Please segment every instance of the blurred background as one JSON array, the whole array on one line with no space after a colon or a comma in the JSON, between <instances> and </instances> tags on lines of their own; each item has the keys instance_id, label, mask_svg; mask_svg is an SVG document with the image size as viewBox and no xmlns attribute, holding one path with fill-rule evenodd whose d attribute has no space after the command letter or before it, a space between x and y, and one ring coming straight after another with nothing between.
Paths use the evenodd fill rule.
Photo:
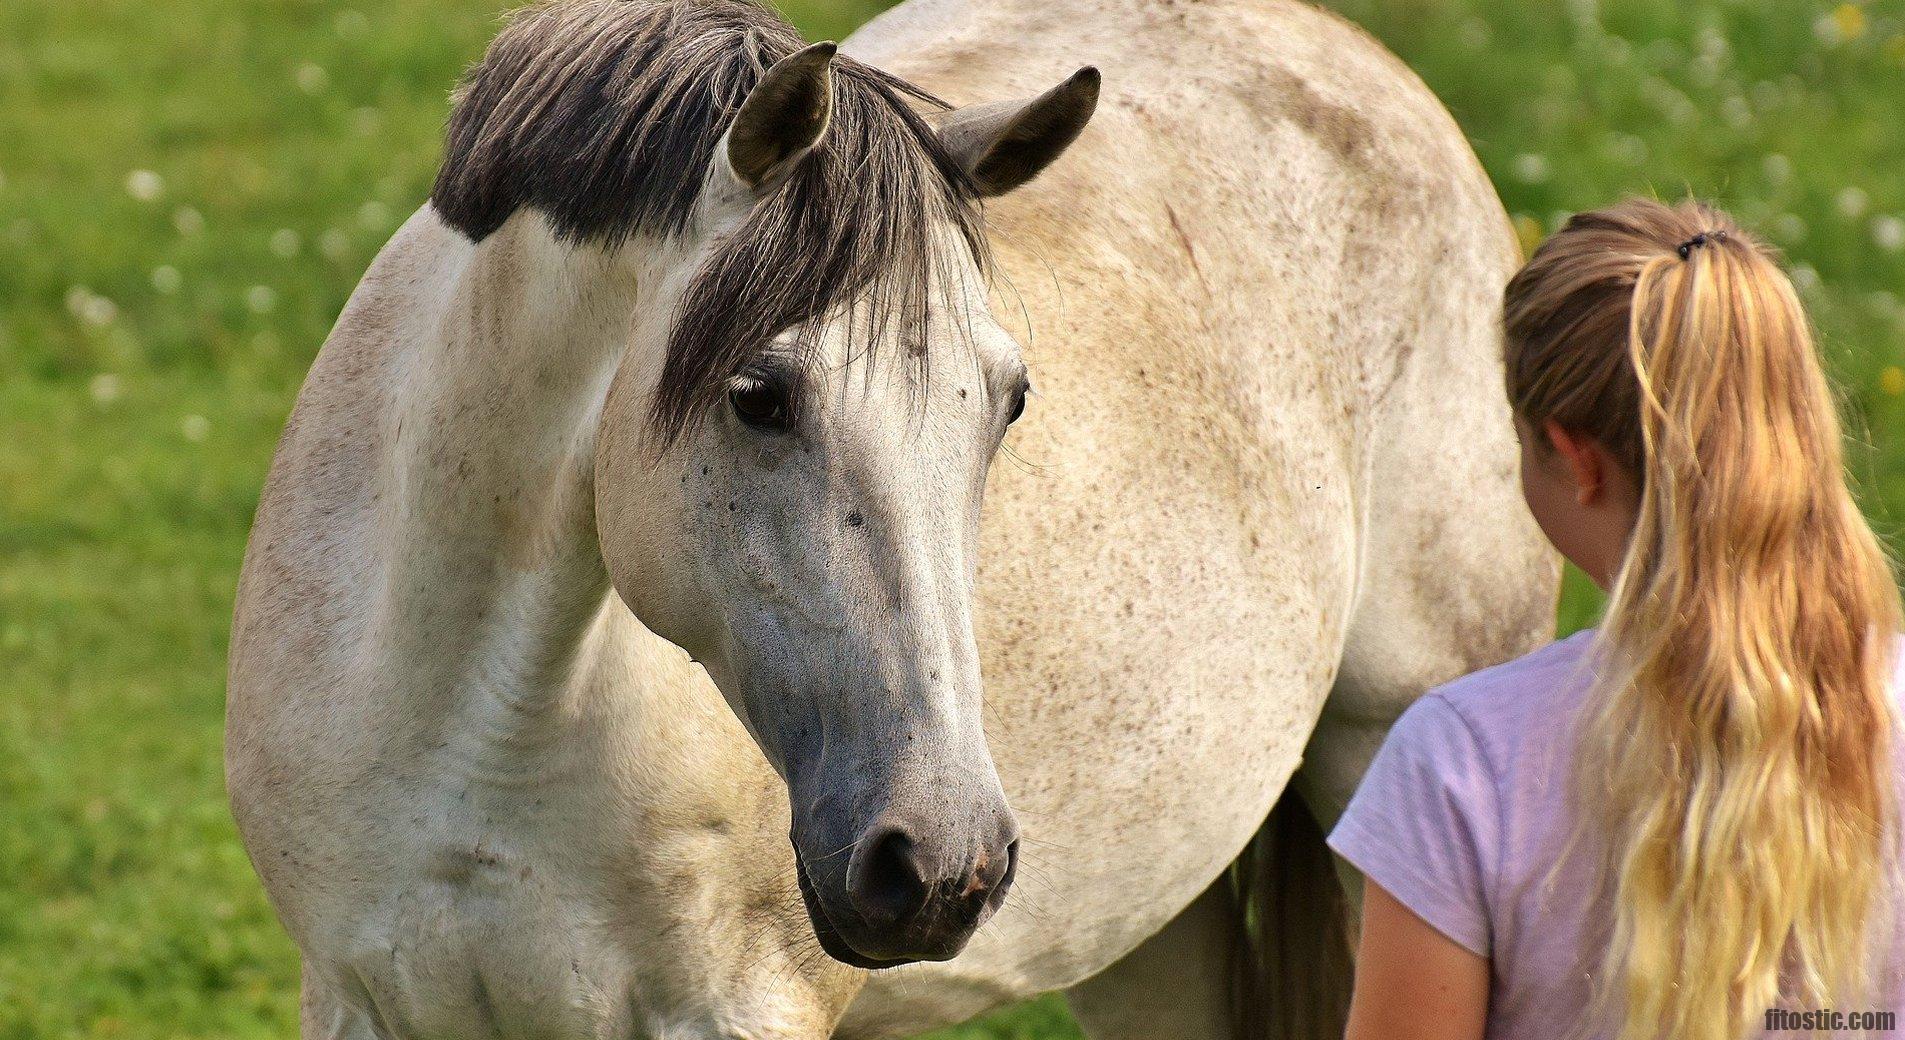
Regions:
<instances>
[{"instance_id":1,"label":"blurred background","mask_svg":"<svg viewBox=\"0 0 1905 1040\"><path fill-rule=\"evenodd\" d=\"M226 813L220 754L226 628L244 538L275 439L310 360L369 259L428 192L452 84L492 35L508 0L8 0L0 5L0 1040L295 1036L296 955L265 904ZM1530 249L1570 213L1631 193L1714 198L1783 249L1818 323L1856 435L1855 474L1880 532L1900 548L1905 499L1905 1L1823 4L1784 0L1341 0L1336 4L1414 66L1465 127ZM948 1035L1049 1040L1078 1036L1058 1002L1050 998ZM885 5L871 0L787 0L782 8L814 38L841 35ZM1564 630L1592 622L1595 600L1576 575L1561 608Z\"/></svg>"}]
</instances>

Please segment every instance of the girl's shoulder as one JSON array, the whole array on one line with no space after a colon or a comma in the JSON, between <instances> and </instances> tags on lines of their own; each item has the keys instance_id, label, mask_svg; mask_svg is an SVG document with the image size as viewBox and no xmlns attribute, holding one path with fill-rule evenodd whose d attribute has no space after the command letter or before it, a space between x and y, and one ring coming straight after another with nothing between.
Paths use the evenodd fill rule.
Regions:
<instances>
[{"instance_id":1,"label":"girl's shoulder","mask_svg":"<svg viewBox=\"0 0 1905 1040\"><path fill-rule=\"evenodd\" d=\"M1584 634L1554 643L1521 658L1456 680L1420 697L1395 723L1329 838L1330 847L1440 931L1477 955L1489 956L1493 945L1491 907L1504 877L1518 877L1521 851L1507 838L1526 833L1525 819L1556 817L1564 807L1542 778L1560 774L1529 752L1557 748L1572 710L1565 700L1579 701L1586 676L1576 677L1592 638Z\"/></svg>"},{"instance_id":2,"label":"girl's shoulder","mask_svg":"<svg viewBox=\"0 0 1905 1040\"><path fill-rule=\"evenodd\" d=\"M1426 741L1448 749L1450 731L1459 728L1466 743L1486 759L1491 770L1501 775L1533 761L1536 770L1545 770L1559 748L1569 747L1570 728L1585 709L1595 677L1595 630L1588 629L1549 644L1519 658L1463 676L1428 692L1399 719L1391 737L1399 742ZM1893 692L1901 717L1905 719L1905 633L1895 643ZM1905 772L1905 756L1901 756L1901 770Z\"/></svg>"},{"instance_id":3,"label":"girl's shoulder","mask_svg":"<svg viewBox=\"0 0 1905 1040\"><path fill-rule=\"evenodd\" d=\"M1428 692L1401 717L1389 738L1396 743L1429 743L1440 748L1445 756L1454 752L1450 738L1457 729L1462 740L1498 776L1516 771L1516 764L1534 755L1547 758L1565 741L1570 724L1580 715L1593 680L1593 630L1586 630L1549 644L1519 658L1463 676Z\"/></svg>"},{"instance_id":4,"label":"girl's shoulder","mask_svg":"<svg viewBox=\"0 0 1905 1040\"><path fill-rule=\"evenodd\" d=\"M1512 694L1531 685L1547 686L1567 679L1570 673L1580 672L1587 677L1596 629L1585 629L1550 643L1515 659L1462 676L1429 691L1457 703L1471 702Z\"/></svg>"}]
</instances>

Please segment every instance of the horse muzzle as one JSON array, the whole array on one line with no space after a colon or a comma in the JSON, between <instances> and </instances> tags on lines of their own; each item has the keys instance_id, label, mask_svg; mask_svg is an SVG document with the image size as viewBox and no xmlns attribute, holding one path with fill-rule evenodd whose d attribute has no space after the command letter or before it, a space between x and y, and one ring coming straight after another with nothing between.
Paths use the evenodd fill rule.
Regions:
<instances>
[{"instance_id":1,"label":"horse muzzle","mask_svg":"<svg viewBox=\"0 0 1905 1040\"><path fill-rule=\"evenodd\" d=\"M938 828L900 814L883 814L852 843L844 870L811 872L796 840L797 873L803 900L821 946L832 958L857 967L877 969L918 961L947 960L960 953L977 929L1002 905L1016 872L1018 849L1017 824L1004 805L984 828Z\"/></svg>"}]
</instances>

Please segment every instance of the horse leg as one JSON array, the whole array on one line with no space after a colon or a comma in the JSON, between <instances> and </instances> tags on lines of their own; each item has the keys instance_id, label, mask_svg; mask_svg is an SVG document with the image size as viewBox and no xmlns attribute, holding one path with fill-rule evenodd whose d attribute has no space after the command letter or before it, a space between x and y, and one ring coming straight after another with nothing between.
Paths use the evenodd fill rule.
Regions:
<instances>
[{"instance_id":1,"label":"horse leg","mask_svg":"<svg viewBox=\"0 0 1905 1040\"><path fill-rule=\"evenodd\" d=\"M1230 1013L1230 961L1238 920L1226 880L1223 876L1157 933L1103 971L1065 991L1067 1003L1090 1040L1239 1040Z\"/></svg>"},{"instance_id":2,"label":"horse leg","mask_svg":"<svg viewBox=\"0 0 1905 1040\"><path fill-rule=\"evenodd\" d=\"M303 1040L381 1040L371 1022L339 997L306 966L301 972L300 1018L300 1034Z\"/></svg>"}]
</instances>

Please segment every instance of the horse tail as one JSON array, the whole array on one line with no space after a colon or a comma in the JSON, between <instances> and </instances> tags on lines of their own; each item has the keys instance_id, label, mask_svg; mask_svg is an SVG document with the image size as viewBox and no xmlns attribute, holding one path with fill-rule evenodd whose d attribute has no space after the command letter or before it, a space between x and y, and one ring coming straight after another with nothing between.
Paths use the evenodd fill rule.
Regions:
<instances>
[{"instance_id":1,"label":"horse tail","mask_svg":"<svg viewBox=\"0 0 1905 1040\"><path fill-rule=\"evenodd\" d=\"M1287 787L1266 820L1228 871L1236 925L1231 955L1232 1009L1238 1040L1339 1040L1345 1033L1353 971L1350 932L1350 906L1317 820L1293 787Z\"/></svg>"}]
</instances>

